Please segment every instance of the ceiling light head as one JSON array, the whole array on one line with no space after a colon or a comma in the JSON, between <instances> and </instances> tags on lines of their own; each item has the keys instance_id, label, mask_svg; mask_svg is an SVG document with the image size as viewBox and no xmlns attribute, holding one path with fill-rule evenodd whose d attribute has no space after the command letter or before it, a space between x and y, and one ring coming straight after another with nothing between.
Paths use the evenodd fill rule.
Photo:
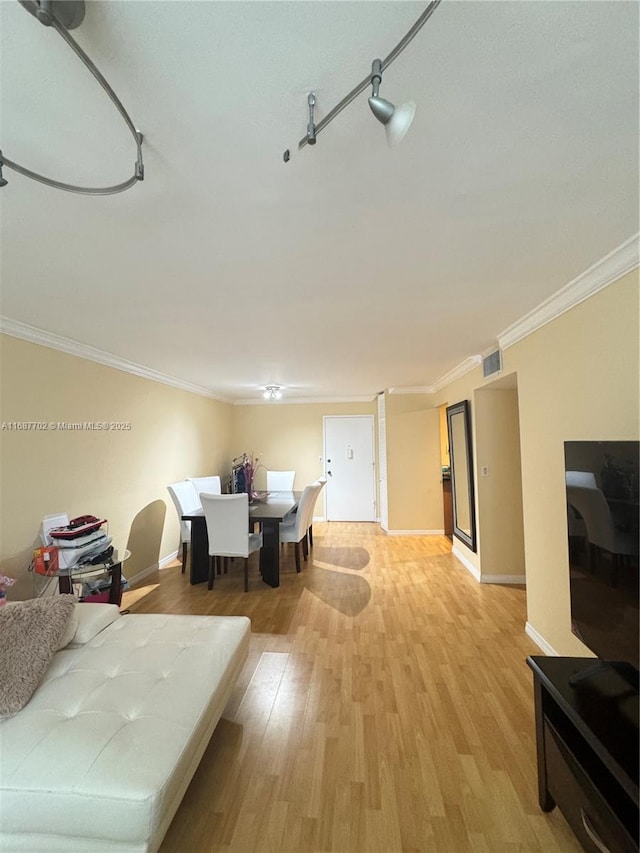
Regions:
<instances>
[{"instance_id":1,"label":"ceiling light head","mask_svg":"<svg viewBox=\"0 0 640 853\"><path fill-rule=\"evenodd\" d=\"M52 26L54 17L67 30L74 29L81 25L85 15L85 0L19 0L21 5L45 26Z\"/></svg>"},{"instance_id":2,"label":"ceiling light head","mask_svg":"<svg viewBox=\"0 0 640 853\"><path fill-rule=\"evenodd\" d=\"M397 107L389 101L379 96L379 89L382 77L382 65L381 60L377 59L372 62L371 82L372 86L372 94L368 101L371 110L375 117L385 126L387 141L390 147L397 145L405 136L414 118L417 105L413 102L408 102Z\"/></svg>"},{"instance_id":3,"label":"ceiling light head","mask_svg":"<svg viewBox=\"0 0 640 853\"><path fill-rule=\"evenodd\" d=\"M262 396L266 399L281 399L282 395L282 390L281 386L273 385L267 386L266 385Z\"/></svg>"},{"instance_id":4,"label":"ceiling light head","mask_svg":"<svg viewBox=\"0 0 640 853\"><path fill-rule=\"evenodd\" d=\"M385 123L384 121L387 141L389 146L393 147L401 142L409 129L415 116L416 106L415 102L406 102L397 107L393 108L392 116ZM374 115L377 116L374 110ZM390 102L384 101L388 104Z\"/></svg>"}]
</instances>

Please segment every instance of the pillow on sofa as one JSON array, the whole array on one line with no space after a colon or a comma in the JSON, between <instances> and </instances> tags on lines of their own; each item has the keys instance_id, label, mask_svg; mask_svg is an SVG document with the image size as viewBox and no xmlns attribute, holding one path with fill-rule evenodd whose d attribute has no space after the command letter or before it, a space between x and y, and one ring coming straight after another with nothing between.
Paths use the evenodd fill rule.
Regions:
<instances>
[{"instance_id":1,"label":"pillow on sofa","mask_svg":"<svg viewBox=\"0 0 640 853\"><path fill-rule=\"evenodd\" d=\"M0 715L5 716L15 714L25 706L33 694L46 670L76 606L76 598L72 595L59 595L10 603L0 608Z\"/></svg>"},{"instance_id":2,"label":"pillow on sofa","mask_svg":"<svg viewBox=\"0 0 640 853\"><path fill-rule=\"evenodd\" d=\"M79 603L76 609L78 620L78 624L70 646L82 645L88 642L97 634L121 616L118 605L102 603L87 603Z\"/></svg>"},{"instance_id":3,"label":"pillow on sofa","mask_svg":"<svg viewBox=\"0 0 640 853\"><path fill-rule=\"evenodd\" d=\"M56 651L65 648L74 638L79 623L78 606L75 606L62 634L56 645ZM76 605L78 603L76 598Z\"/></svg>"}]
</instances>

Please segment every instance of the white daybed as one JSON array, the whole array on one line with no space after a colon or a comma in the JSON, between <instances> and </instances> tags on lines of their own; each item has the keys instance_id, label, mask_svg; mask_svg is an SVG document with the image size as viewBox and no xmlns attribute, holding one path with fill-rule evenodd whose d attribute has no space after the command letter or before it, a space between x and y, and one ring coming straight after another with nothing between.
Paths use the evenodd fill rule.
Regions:
<instances>
[{"instance_id":1,"label":"white daybed","mask_svg":"<svg viewBox=\"0 0 640 853\"><path fill-rule=\"evenodd\" d=\"M74 643L55 653L37 689L25 707L13 716L0 719L0 850L78 853L144 853L158 849L228 700L248 652L250 625L248 618L165 615L121 615L114 605L80 604L75 607L80 616Z\"/></svg>"}]
</instances>

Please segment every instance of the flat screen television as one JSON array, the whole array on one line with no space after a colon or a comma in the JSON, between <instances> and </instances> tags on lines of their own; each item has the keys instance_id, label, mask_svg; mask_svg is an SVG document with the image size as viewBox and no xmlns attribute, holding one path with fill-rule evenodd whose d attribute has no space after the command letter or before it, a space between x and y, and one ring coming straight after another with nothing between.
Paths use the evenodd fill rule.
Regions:
<instances>
[{"instance_id":1,"label":"flat screen television","mask_svg":"<svg viewBox=\"0 0 640 853\"><path fill-rule=\"evenodd\" d=\"M599 658L630 674L636 682L639 665L639 523L640 441L568 441L564 443L567 508L572 632Z\"/></svg>"}]
</instances>

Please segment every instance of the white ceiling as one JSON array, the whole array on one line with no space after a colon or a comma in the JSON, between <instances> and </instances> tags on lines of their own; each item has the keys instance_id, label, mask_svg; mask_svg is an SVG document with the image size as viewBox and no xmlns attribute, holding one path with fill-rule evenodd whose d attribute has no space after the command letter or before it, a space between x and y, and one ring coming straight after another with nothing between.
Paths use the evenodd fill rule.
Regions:
<instances>
[{"instance_id":1,"label":"white ceiling","mask_svg":"<svg viewBox=\"0 0 640 853\"><path fill-rule=\"evenodd\" d=\"M634 2L444 1L408 48L384 74L380 94L397 103L410 97L418 103L416 119L403 143L391 151L362 94L319 135L316 147L296 148L307 127L307 91L317 93L316 122L369 72L372 59L386 56L427 6L411 2L153 2L95 0L74 36L99 67L144 135L145 182L120 195L89 198L53 190L5 169L9 184L2 191L2 315L199 386L230 400L259 398L260 385L286 385L285 399L359 397L390 387L431 385L466 358L493 346L499 333L638 231L638 4ZM95 185L119 182L133 173L135 149L131 135L96 82L55 32L42 26L13 0L1 0L1 146L6 157L60 180Z\"/></svg>"}]
</instances>

